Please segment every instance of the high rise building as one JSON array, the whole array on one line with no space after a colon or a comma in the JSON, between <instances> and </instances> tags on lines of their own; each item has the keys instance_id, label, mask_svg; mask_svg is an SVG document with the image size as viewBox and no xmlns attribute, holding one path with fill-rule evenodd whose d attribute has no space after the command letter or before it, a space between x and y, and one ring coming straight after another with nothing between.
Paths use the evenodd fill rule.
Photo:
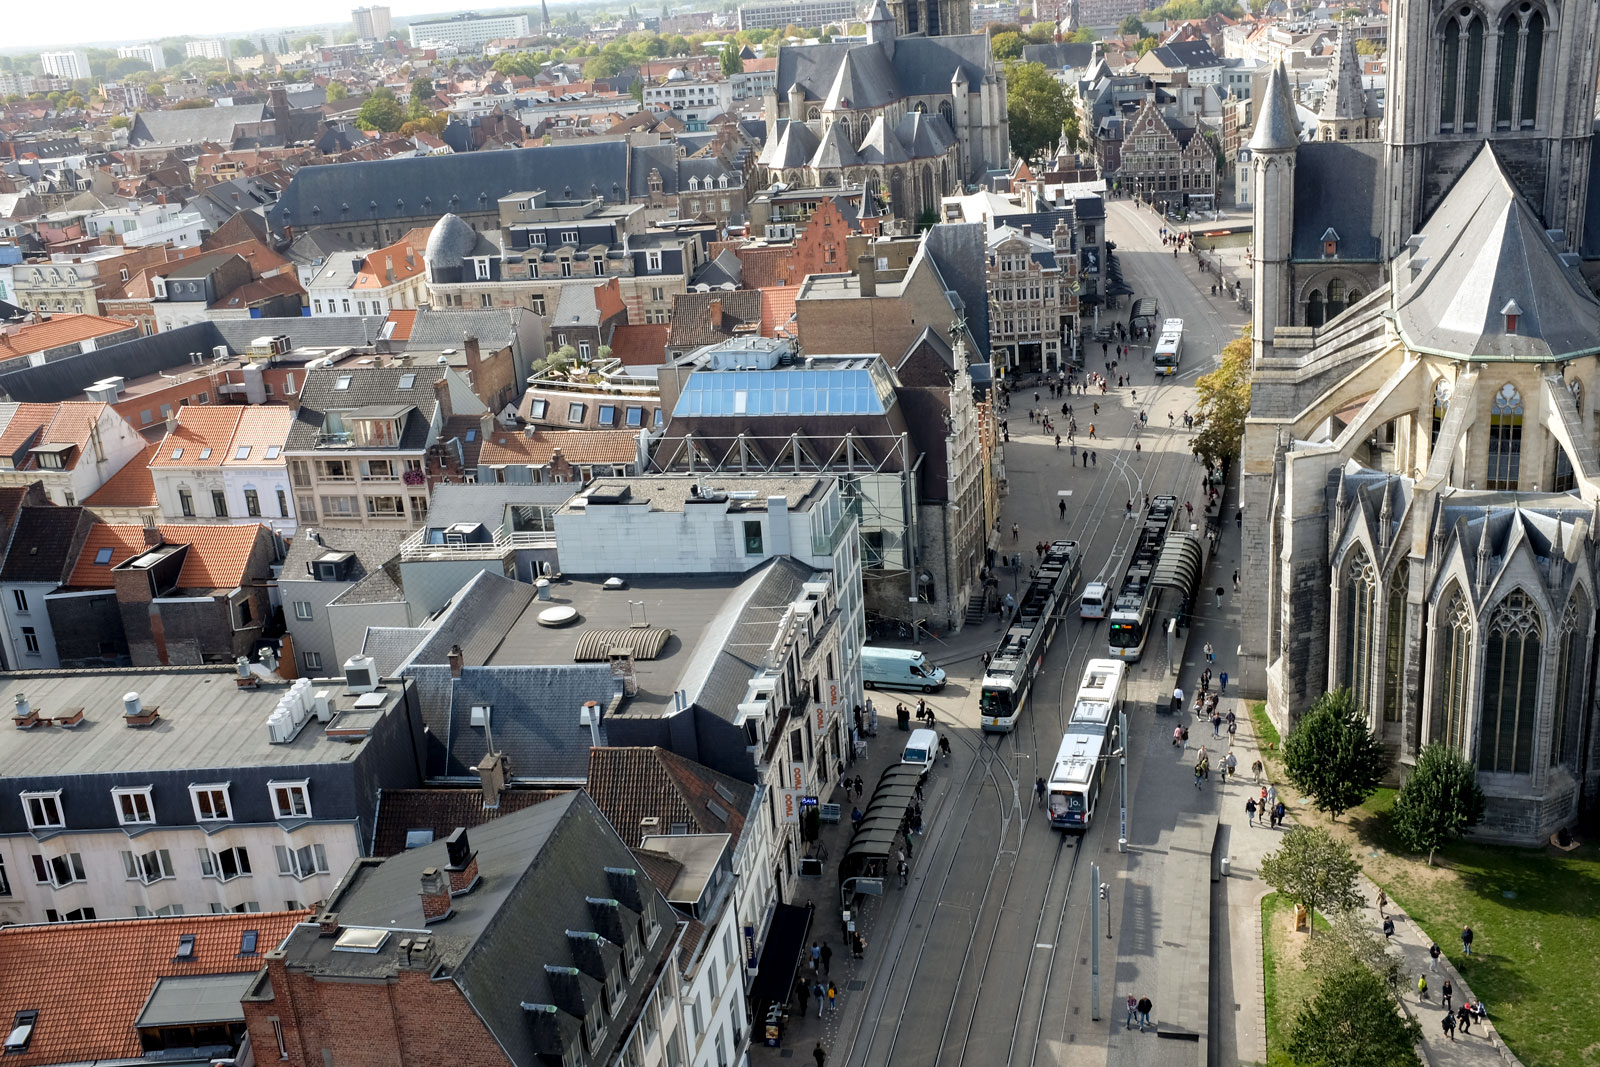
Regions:
<instances>
[{"instance_id":1,"label":"high rise building","mask_svg":"<svg viewBox=\"0 0 1600 1067\"><path fill-rule=\"evenodd\" d=\"M356 35L362 39L382 39L388 35L392 27L389 7L377 5L358 8L352 11L352 19Z\"/></svg>"},{"instance_id":2,"label":"high rise building","mask_svg":"<svg viewBox=\"0 0 1600 1067\"><path fill-rule=\"evenodd\" d=\"M165 69L166 63L162 46L156 42L136 45L118 46L117 53L119 58L140 60L149 64L154 71Z\"/></svg>"},{"instance_id":3,"label":"high rise building","mask_svg":"<svg viewBox=\"0 0 1600 1067\"><path fill-rule=\"evenodd\" d=\"M229 54L227 41L220 39L203 39L186 42L185 47L186 58L201 58L221 60L227 59Z\"/></svg>"},{"instance_id":4,"label":"high rise building","mask_svg":"<svg viewBox=\"0 0 1600 1067\"><path fill-rule=\"evenodd\" d=\"M529 21L526 15L515 15L486 17L468 13L441 20L410 23L409 28L411 47L425 47L431 45L451 45L466 51L476 51L489 41L505 38L517 38L530 36Z\"/></svg>"},{"instance_id":5,"label":"high rise building","mask_svg":"<svg viewBox=\"0 0 1600 1067\"><path fill-rule=\"evenodd\" d=\"M91 78L90 63L86 52L81 49L55 52L43 52L40 57L41 63L46 73L54 76L74 80Z\"/></svg>"}]
</instances>

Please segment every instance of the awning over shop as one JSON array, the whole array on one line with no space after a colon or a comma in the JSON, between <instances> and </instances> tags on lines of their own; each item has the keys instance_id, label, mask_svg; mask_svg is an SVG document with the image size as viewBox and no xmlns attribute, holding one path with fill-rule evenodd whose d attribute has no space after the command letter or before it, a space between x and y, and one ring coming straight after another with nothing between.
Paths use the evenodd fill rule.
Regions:
<instances>
[{"instance_id":1,"label":"awning over shop","mask_svg":"<svg viewBox=\"0 0 1600 1067\"><path fill-rule=\"evenodd\" d=\"M784 1002L789 998L804 947L812 915L811 909L782 903L777 903L765 940L757 972L749 991L750 1001L760 1003Z\"/></svg>"}]
</instances>

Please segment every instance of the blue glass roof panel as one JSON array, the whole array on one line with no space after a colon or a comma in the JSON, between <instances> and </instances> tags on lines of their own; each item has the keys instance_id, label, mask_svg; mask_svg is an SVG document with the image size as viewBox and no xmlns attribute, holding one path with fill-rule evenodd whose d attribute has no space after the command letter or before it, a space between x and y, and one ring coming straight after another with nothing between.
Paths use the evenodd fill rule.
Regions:
<instances>
[{"instance_id":1,"label":"blue glass roof panel","mask_svg":"<svg viewBox=\"0 0 1600 1067\"><path fill-rule=\"evenodd\" d=\"M793 368L768 371L697 371L690 376L673 409L674 416L837 415L883 415L895 402L894 384L886 367L878 360L864 366L830 369Z\"/></svg>"}]
</instances>

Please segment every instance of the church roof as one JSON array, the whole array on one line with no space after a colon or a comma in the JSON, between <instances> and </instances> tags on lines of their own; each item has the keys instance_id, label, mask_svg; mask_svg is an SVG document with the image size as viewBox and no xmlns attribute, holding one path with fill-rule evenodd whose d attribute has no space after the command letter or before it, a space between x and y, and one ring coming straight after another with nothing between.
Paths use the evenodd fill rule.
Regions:
<instances>
[{"instance_id":1,"label":"church roof","mask_svg":"<svg viewBox=\"0 0 1600 1067\"><path fill-rule=\"evenodd\" d=\"M823 136L821 143L809 164L814 168L828 168L851 167L859 165L860 159L845 132L846 126L842 123L836 122L831 124Z\"/></svg>"},{"instance_id":2,"label":"church roof","mask_svg":"<svg viewBox=\"0 0 1600 1067\"><path fill-rule=\"evenodd\" d=\"M791 120L785 125L768 162L772 168L792 168L805 167L817 152L818 142L815 135L804 122Z\"/></svg>"},{"instance_id":3,"label":"church roof","mask_svg":"<svg viewBox=\"0 0 1600 1067\"><path fill-rule=\"evenodd\" d=\"M883 116L879 115L874 120L860 147L859 154L862 162L873 165L887 165L907 162L910 157L906 148L900 141L893 130L888 127Z\"/></svg>"},{"instance_id":4,"label":"church roof","mask_svg":"<svg viewBox=\"0 0 1600 1067\"><path fill-rule=\"evenodd\" d=\"M1272 70L1263 94L1262 109L1249 144L1251 151L1287 151L1299 144L1298 126L1293 109L1284 69L1281 63Z\"/></svg>"},{"instance_id":5,"label":"church roof","mask_svg":"<svg viewBox=\"0 0 1600 1067\"><path fill-rule=\"evenodd\" d=\"M1297 152L1294 179L1294 230L1290 257L1296 261L1316 261L1324 258L1323 242L1328 229L1336 230L1338 261L1377 262L1383 259L1381 234L1384 220L1384 145L1380 142L1313 141L1301 144Z\"/></svg>"},{"instance_id":6,"label":"church roof","mask_svg":"<svg viewBox=\"0 0 1600 1067\"><path fill-rule=\"evenodd\" d=\"M1321 118L1332 120L1350 120L1368 117L1367 98L1362 76L1359 56L1349 27L1345 24L1341 26L1335 46L1332 67L1323 99L1317 115Z\"/></svg>"},{"instance_id":7,"label":"church roof","mask_svg":"<svg viewBox=\"0 0 1600 1067\"><path fill-rule=\"evenodd\" d=\"M942 116L930 116L924 113L912 111L902 117L895 130L897 136L912 158L934 158L942 155L954 138Z\"/></svg>"},{"instance_id":8,"label":"church roof","mask_svg":"<svg viewBox=\"0 0 1600 1067\"><path fill-rule=\"evenodd\" d=\"M825 98L824 108L828 110L877 108L892 102L896 97L896 80L894 71L885 52L880 47L853 48L844 54Z\"/></svg>"},{"instance_id":9,"label":"church roof","mask_svg":"<svg viewBox=\"0 0 1600 1067\"><path fill-rule=\"evenodd\" d=\"M1485 144L1427 222L1409 266L1404 260L1395 267L1400 278L1419 262L1421 266L1396 297L1396 325L1404 342L1414 350L1451 355L1537 361L1557 360L1600 351L1600 304L1547 236L1544 228L1506 174L1492 148ZM1521 309L1515 331L1509 333L1503 309L1513 302Z\"/></svg>"},{"instance_id":10,"label":"church roof","mask_svg":"<svg viewBox=\"0 0 1600 1067\"><path fill-rule=\"evenodd\" d=\"M884 101L919 96L948 96L954 76L960 74L969 85L979 85L994 67L985 34L927 37L900 37L887 42L869 43L839 41L798 47L780 46L776 83L784 93L790 85L798 85L806 101L827 101L848 55L856 69L849 77L871 79L862 87L870 94L889 92ZM852 107L882 106L860 103L851 98Z\"/></svg>"}]
</instances>

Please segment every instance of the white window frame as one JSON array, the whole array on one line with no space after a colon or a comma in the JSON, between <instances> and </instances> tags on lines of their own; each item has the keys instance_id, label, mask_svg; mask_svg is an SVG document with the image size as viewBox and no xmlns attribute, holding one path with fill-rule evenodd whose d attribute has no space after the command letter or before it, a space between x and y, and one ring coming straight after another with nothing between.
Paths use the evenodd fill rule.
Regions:
<instances>
[{"instance_id":1,"label":"white window frame","mask_svg":"<svg viewBox=\"0 0 1600 1067\"><path fill-rule=\"evenodd\" d=\"M146 853L137 853L127 849L120 853L125 869L125 877L129 880L137 880L146 885L177 877L169 849L153 849Z\"/></svg>"},{"instance_id":2,"label":"white window frame","mask_svg":"<svg viewBox=\"0 0 1600 1067\"><path fill-rule=\"evenodd\" d=\"M268 782L269 800L277 819L312 818L312 811L309 794L309 778L298 780L274 780ZM280 803L278 794L280 790L292 792L298 790L302 800L303 812L293 810L293 804L286 812Z\"/></svg>"},{"instance_id":3,"label":"white window frame","mask_svg":"<svg viewBox=\"0 0 1600 1067\"><path fill-rule=\"evenodd\" d=\"M188 788L196 821L201 823L216 822L233 822L229 782L221 783L191 783ZM199 796L204 793L220 793L222 799L224 815L207 816L203 813Z\"/></svg>"},{"instance_id":4,"label":"white window frame","mask_svg":"<svg viewBox=\"0 0 1600 1067\"><path fill-rule=\"evenodd\" d=\"M216 852L206 847L197 849L201 868L202 877L225 883L241 877L252 876L253 868L246 848L242 846L233 846ZM231 853L237 854L233 859L234 873L229 874L224 871L223 857ZM241 855L243 859L242 866L240 860Z\"/></svg>"},{"instance_id":5,"label":"white window frame","mask_svg":"<svg viewBox=\"0 0 1600 1067\"><path fill-rule=\"evenodd\" d=\"M294 612L294 616L297 620L308 621L313 620L313 605L311 601L305 600L293 600Z\"/></svg>"},{"instance_id":6,"label":"white window frame","mask_svg":"<svg viewBox=\"0 0 1600 1067\"><path fill-rule=\"evenodd\" d=\"M320 843L312 842L297 848L291 845L275 845L274 850L280 875L289 876L302 880L328 872L328 867L324 846Z\"/></svg>"},{"instance_id":7,"label":"white window frame","mask_svg":"<svg viewBox=\"0 0 1600 1067\"><path fill-rule=\"evenodd\" d=\"M303 653L307 670L318 670L322 669L322 660L320 652L308 650Z\"/></svg>"},{"instance_id":8,"label":"white window frame","mask_svg":"<svg viewBox=\"0 0 1600 1067\"><path fill-rule=\"evenodd\" d=\"M111 793L119 824L125 826L150 826L156 823L152 786L112 788ZM146 818L129 818L124 809L123 801L143 799Z\"/></svg>"},{"instance_id":9,"label":"white window frame","mask_svg":"<svg viewBox=\"0 0 1600 1067\"><path fill-rule=\"evenodd\" d=\"M61 799L62 790L24 792L20 794L28 827L32 830L65 829L64 810ZM39 821L35 821L32 801L36 800L53 804L57 821L52 823L43 818Z\"/></svg>"},{"instance_id":10,"label":"white window frame","mask_svg":"<svg viewBox=\"0 0 1600 1067\"><path fill-rule=\"evenodd\" d=\"M58 889L70 884L82 883L87 881L81 854L76 852L68 852L56 856L44 857L44 864L47 876L46 883ZM58 859L66 864L72 877L58 882L55 877L55 863Z\"/></svg>"}]
</instances>

